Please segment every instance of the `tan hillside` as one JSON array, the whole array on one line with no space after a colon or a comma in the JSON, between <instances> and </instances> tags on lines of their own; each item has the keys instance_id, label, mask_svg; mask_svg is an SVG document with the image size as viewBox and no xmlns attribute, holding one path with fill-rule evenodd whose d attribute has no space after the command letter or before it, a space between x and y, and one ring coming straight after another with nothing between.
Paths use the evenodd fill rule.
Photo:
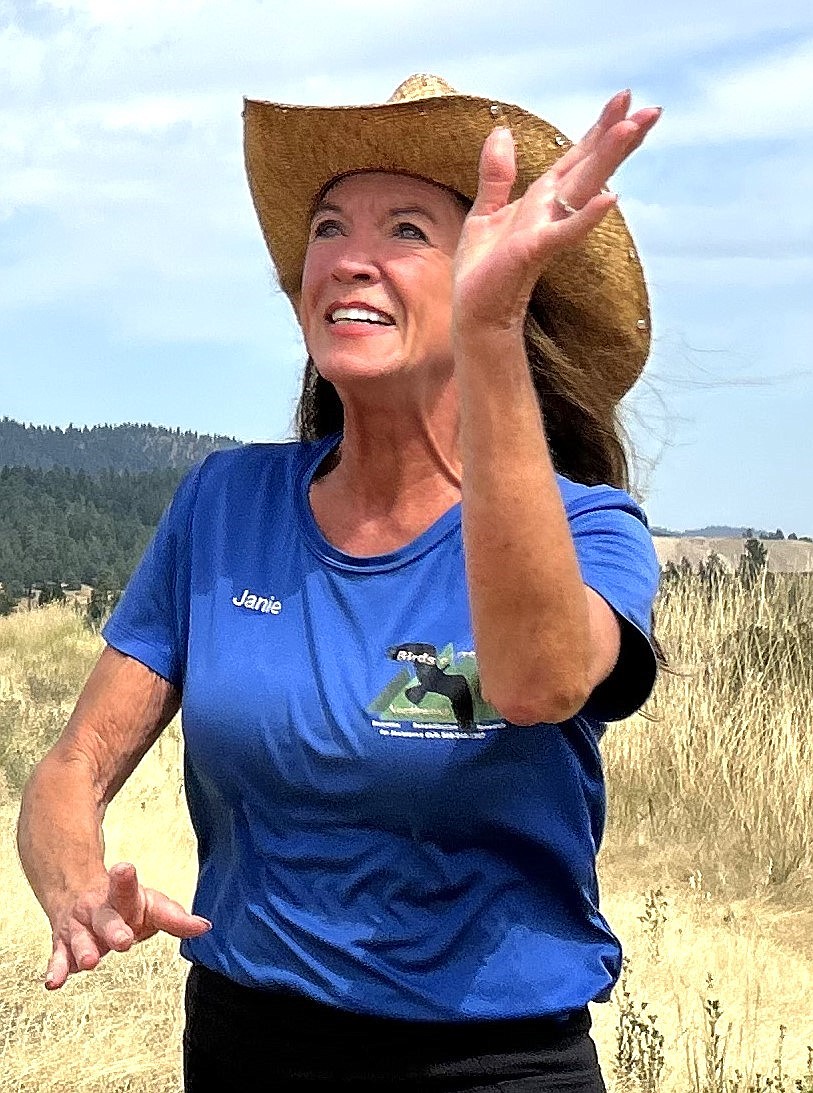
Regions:
<instances>
[{"instance_id":1,"label":"tan hillside","mask_svg":"<svg viewBox=\"0 0 813 1093\"><path fill-rule=\"evenodd\" d=\"M655 537L654 541L657 554L662 567L668 560L678 564L684 556L695 568L713 552L718 553L734 570L743 551L743 540L739 538L674 537ZM813 572L813 543L790 540L761 540L768 552L768 569L773 572Z\"/></svg>"}]
</instances>

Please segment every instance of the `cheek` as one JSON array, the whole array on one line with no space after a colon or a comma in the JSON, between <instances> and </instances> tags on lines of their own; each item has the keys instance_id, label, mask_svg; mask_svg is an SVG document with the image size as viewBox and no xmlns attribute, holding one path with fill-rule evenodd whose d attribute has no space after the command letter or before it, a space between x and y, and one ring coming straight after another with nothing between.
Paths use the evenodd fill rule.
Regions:
<instances>
[{"instance_id":1,"label":"cheek","mask_svg":"<svg viewBox=\"0 0 813 1093\"><path fill-rule=\"evenodd\" d=\"M306 255L301 282L301 289L296 303L296 307L301 325L305 331L315 312L318 301L320 286L323 276L318 259Z\"/></svg>"}]
</instances>

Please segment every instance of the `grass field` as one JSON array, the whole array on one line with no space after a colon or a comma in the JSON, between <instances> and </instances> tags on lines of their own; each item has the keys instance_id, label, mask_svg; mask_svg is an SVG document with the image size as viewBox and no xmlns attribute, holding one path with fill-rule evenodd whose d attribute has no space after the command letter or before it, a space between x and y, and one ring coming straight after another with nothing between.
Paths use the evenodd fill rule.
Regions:
<instances>
[{"instance_id":1,"label":"grass field","mask_svg":"<svg viewBox=\"0 0 813 1093\"><path fill-rule=\"evenodd\" d=\"M657 626L671 662L644 714L611 728L603 744L611 799L608 832L600 863L605 911L624 941L629 967L611 1003L594 1008L595 1030L609 1087L615 1090L672 1093L813 1093L813 851L813 632L813 583L801 575L746 589L734 580L712 589L692 578L663 591ZM58 733L101 644L71 609L48 608L0 620L0 856L4 894L0 912L0 1090L174 1093L181 1089L179 1071L183 966L170 939L156 938L124 956L109 956L93 974L73 977L62 991L49 996L41 986L48 950L47 924L19 871L13 837L19 788L32 765ZM194 882L194 850L182 798L181 744L174 722L113 803L105 827L109 860L135 860L144 881L189 902Z\"/></svg>"}]
</instances>

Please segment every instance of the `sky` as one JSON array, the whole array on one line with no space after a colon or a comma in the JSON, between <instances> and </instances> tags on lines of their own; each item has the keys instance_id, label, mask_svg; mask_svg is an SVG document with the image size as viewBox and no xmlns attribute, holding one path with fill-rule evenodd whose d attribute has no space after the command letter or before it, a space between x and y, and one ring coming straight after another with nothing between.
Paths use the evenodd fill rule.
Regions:
<instances>
[{"instance_id":1,"label":"sky","mask_svg":"<svg viewBox=\"0 0 813 1093\"><path fill-rule=\"evenodd\" d=\"M0 0L0 415L42 425L148 422L257 441L290 437L304 350L290 305L277 286L252 208L242 165L242 96L313 105L380 102L411 72L437 72L459 90L520 104L576 138L588 129L603 102L619 88L632 87L635 106L662 104L665 114L650 139L612 180L647 273L653 314L653 348L646 371L621 409L637 456L634 481L652 523L678 530L719 523L813 534L813 360L813 7L808 0L697 0L608 3L604 0L508 0L486 5L473 0L297 0L49 0L16 3Z\"/></svg>"}]
</instances>

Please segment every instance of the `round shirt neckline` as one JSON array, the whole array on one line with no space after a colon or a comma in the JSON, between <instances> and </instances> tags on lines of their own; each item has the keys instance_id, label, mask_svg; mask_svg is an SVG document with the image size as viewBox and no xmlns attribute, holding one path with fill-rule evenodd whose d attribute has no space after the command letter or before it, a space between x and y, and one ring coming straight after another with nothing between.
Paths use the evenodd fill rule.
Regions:
<instances>
[{"instance_id":1,"label":"round shirt neckline","mask_svg":"<svg viewBox=\"0 0 813 1093\"><path fill-rule=\"evenodd\" d=\"M329 454L337 448L342 438L340 434L333 434L304 446L305 454L301 464L296 485L296 499L299 520L308 548L323 561L336 568L358 572L383 572L399 568L423 556L448 536L460 528L460 502L456 503L416 538L395 551L372 556L358 556L345 553L327 540L316 522L310 503L309 492L317 469Z\"/></svg>"}]
</instances>

